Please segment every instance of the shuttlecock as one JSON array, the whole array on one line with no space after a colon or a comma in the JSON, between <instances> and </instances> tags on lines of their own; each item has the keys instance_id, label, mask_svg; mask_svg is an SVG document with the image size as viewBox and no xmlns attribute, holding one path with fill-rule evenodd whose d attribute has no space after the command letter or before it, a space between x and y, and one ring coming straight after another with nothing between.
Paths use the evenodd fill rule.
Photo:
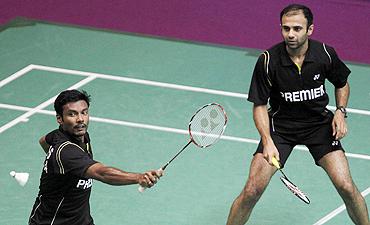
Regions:
<instances>
[{"instance_id":1,"label":"shuttlecock","mask_svg":"<svg viewBox=\"0 0 370 225\"><path fill-rule=\"evenodd\" d=\"M24 186L27 182L29 177L29 173L18 173L14 171L11 171L10 174L10 176L14 177L16 181L17 181L19 185Z\"/></svg>"}]
</instances>

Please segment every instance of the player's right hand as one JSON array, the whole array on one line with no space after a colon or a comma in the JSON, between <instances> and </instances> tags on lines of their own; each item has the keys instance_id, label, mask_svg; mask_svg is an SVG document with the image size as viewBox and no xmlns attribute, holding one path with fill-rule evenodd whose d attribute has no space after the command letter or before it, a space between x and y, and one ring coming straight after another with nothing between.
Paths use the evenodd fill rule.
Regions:
<instances>
[{"instance_id":1,"label":"player's right hand","mask_svg":"<svg viewBox=\"0 0 370 225\"><path fill-rule=\"evenodd\" d=\"M274 143L272 141L270 142L269 142L264 145L263 154L263 155L266 160L270 165L274 165L272 163L272 158L275 157L280 162L279 153Z\"/></svg>"},{"instance_id":2,"label":"player's right hand","mask_svg":"<svg viewBox=\"0 0 370 225\"><path fill-rule=\"evenodd\" d=\"M141 186L150 188L151 187L158 181L161 176L163 176L163 170L161 169L157 170L152 170L148 171L143 174L142 175L139 181L139 183Z\"/></svg>"}]
</instances>

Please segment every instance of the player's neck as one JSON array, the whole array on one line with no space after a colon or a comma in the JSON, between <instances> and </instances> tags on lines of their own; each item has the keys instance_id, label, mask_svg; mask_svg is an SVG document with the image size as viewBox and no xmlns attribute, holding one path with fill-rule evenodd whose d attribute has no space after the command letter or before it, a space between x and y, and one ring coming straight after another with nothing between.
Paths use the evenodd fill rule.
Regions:
<instances>
[{"instance_id":1,"label":"player's neck","mask_svg":"<svg viewBox=\"0 0 370 225\"><path fill-rule=\"evenodd\" d=\"M305 58L306 53L308 49L308 41L306 41L301 47L294 49L288 48L288 47L286 48L289 56L294 63L300 65L298 66L302 66L303 62Z\"/></svg>"},{"instance_id":2,"label":"player's neck","mask_svg":"<svg viewBox=\"0 0 370 225\"><path fill-rule=\"evenodd\" d=\"M72 136L77 142L84 143L85 139L84 138L85 135L81 135L77 136L76 135L72 135Z\"/></svg>"},{"instance_id":3,"label":"player's neck","mask_svg":"<svg viewBox=\"0 0 370 225\"><path fill-rule=\"evenodd\" d=\"M78 140L82 142L80 143L84 143L84 135L82 136L77 137Z\"/></svg>"}]
</instances>

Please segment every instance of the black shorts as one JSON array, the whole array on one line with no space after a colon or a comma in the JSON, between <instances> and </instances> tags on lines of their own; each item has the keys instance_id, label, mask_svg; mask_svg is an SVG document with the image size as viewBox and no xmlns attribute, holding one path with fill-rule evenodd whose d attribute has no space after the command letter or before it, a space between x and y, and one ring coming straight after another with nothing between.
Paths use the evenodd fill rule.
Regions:
<instances>
[{"instance_id":1,"label":"black shorts","mask_svg":"<svg viewBox=\"0 0 370 225\"><path fill-rule=\"evenodd\" d=\"M344 151L341 144L332 134L332 128L331 124L333 116L332 113L324 118L319 118L316 120L312 120L308 122L285 120L272 120L270 117L270 133L275 145L279 152L280 162L283 167L293 149L297 145L305 145L309 150L317 165L319 160L325 155L330 152L338 150ZM263 145L261 140L254 155L263 152Z\"/></svg>"}]
</instances>

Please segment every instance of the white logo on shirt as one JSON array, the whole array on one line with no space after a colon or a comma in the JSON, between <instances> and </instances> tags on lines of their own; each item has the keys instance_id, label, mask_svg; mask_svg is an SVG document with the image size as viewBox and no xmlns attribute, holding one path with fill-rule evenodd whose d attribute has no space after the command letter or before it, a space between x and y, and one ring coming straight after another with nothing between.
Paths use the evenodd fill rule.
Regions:
<instances>
[{"instance_id":1,"label":"white logo on shirt","mask_svg":"<svg viewBox=\"0 0 370 225\"><path fill-rule=\"evenodd\" d=\"M316 74L316 76L315 74L313 80L318 80L320 76L320 74Z\"/></svg>"},{"instance_id":2,"label":"white logo on shirt","mask_svg":"<svg viewBox=\"0 0 370 225\"><path fill-rule=\"evenodd\" d=\"M320 87L311 89L303 90L292 92L284 92L286 93L281 92L281 96L288 102L298 102L315 99L320 97L324 95L325 94L324 87L322 84Z\"/></svg>"},{"instance_id":3,"label":"white logo on shirt","mask_svg":"<svg viewBox=\"0 0 370 225\"><path fill-rule=\"evenodd\" d=\"M335 146L339 144L339 141L333 141L332 144L332 146Z\"/></svg>"},{"instance_id":4,"label":"white logo on shirt","mask_svg":"<svg viewBox=\"0 0 370 225\"><path fill-rule=\"evenodd\" d=\"M48 167L47 169L48 165L48 161L50 158L54 150L55 149L51 146L50 145L49 150L47 154L44 164L43 171L44 169L45 173L48 173Z\"/></svg>"},{"instance_id":5,"label":"white logo on shirt","mask_svg":"<svg viewBox=\"0 0 370 225\"><path fill-rule=\"evenodd\" d=\"M80 189L87 189L91 187L93 182L93 178L92 180L91 178L87 180L83 179L80 179L78 182L76 187Z\"/></svg>"}]
</instances>

